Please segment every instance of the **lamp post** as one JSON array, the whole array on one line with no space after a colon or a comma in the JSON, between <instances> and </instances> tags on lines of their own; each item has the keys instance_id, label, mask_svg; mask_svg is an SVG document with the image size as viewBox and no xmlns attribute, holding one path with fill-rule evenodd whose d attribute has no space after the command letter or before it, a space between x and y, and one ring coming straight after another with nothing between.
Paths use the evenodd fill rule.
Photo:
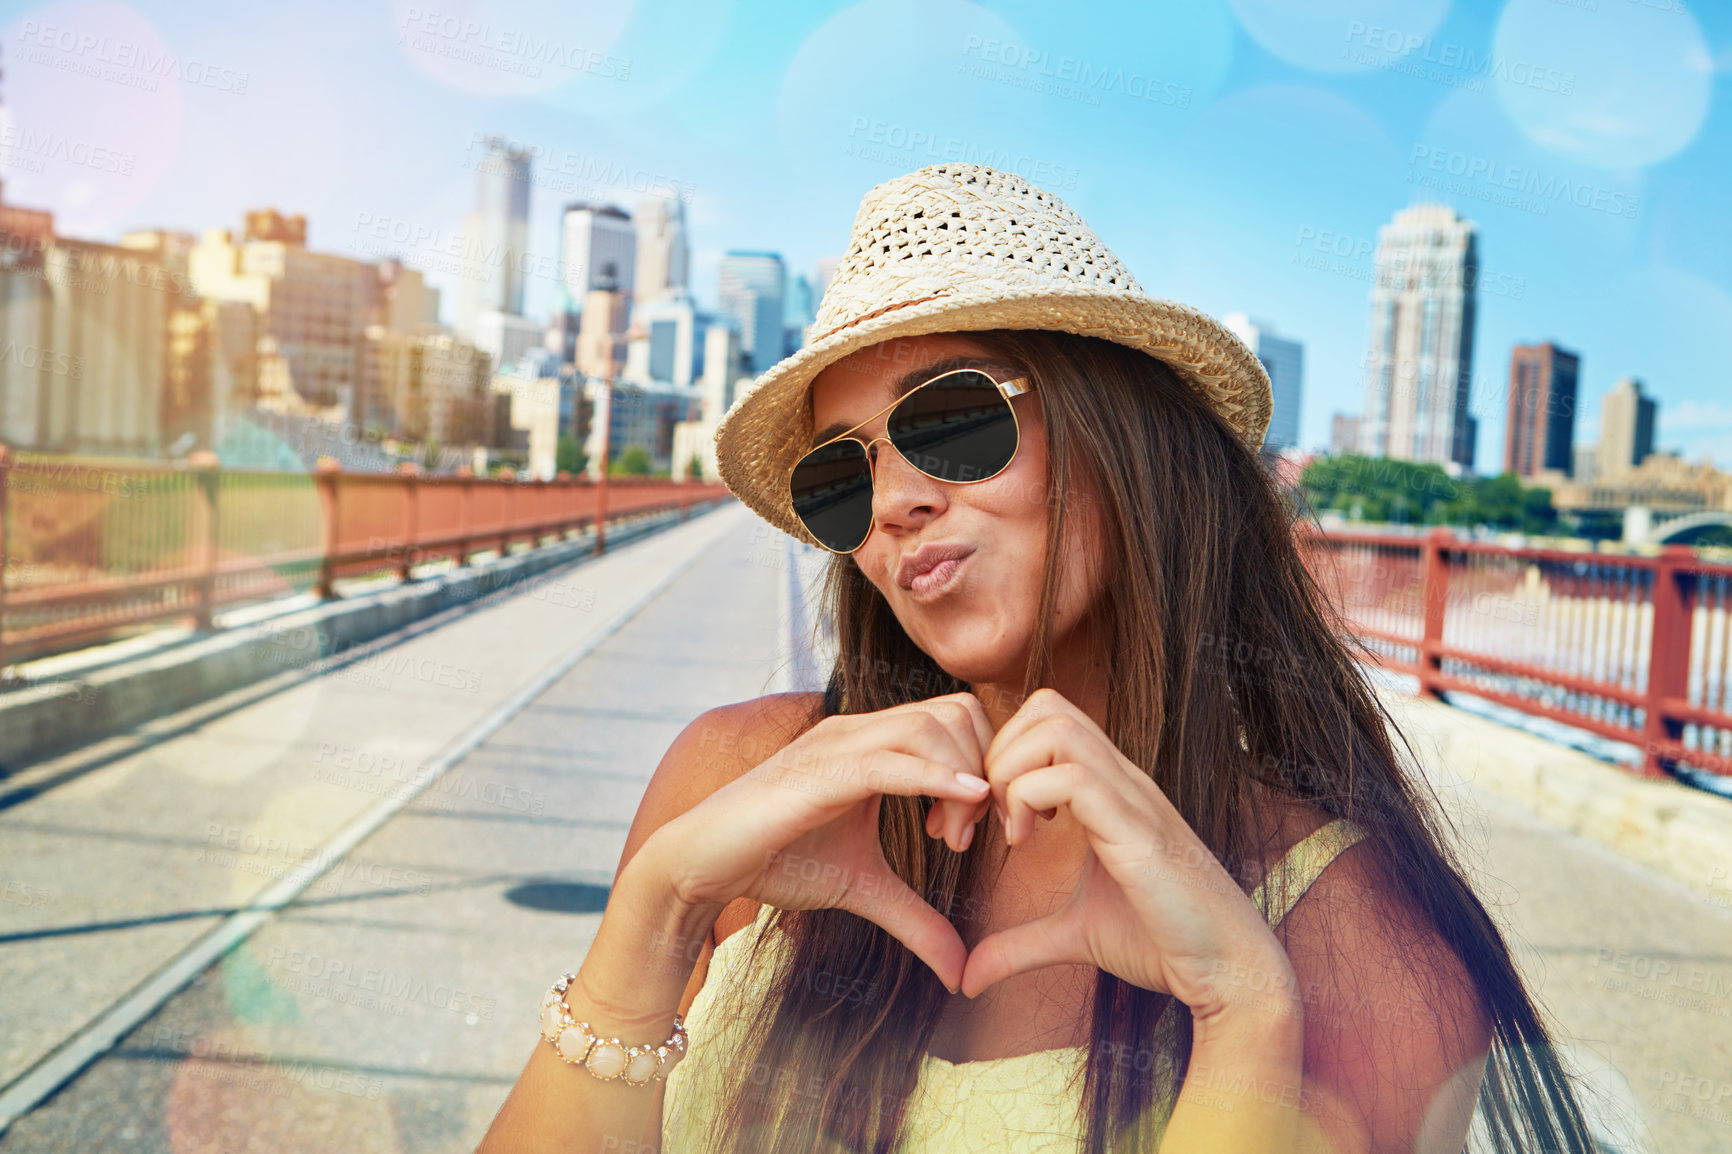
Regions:
<instances>
[{"instance_id":1,"label":"lamp post","mask_svg":"<svg viewBox=\"0 0 1732 1154\"><path fill-rule=\"evenodd\" d=\"M596 517L596 555L605 552L606 544L605 524L607 511L609 452L611 436L611 399L612 375L611 370L600 382L597 404L600 443Z\"/></svg>"}]
</instances>

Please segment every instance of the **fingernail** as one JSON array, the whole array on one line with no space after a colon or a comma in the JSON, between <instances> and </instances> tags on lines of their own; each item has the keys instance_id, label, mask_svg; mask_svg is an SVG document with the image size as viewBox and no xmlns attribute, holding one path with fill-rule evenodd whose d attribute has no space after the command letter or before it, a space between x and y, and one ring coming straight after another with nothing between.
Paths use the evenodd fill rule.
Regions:
<instances>
[{"instance_id":1,"label":"fingernail","mask_svg":"<svg viewBox=\"0 0 1732 1154\"><path fill-rule=\"evenodd\" d=\"M974 832L974 826L970 825L965 828L960 840L960 847L958 852L966 851L971 843Z\"/></svg>"},{"instance_id":2,"label":"fingernail","mask_svg":"<svg viewBox=\"0 0 1732 1154\"><path fill-rule=\"evenodd\" d=\"M975 792L981 792L988 788L988 784L985 779L974 775L962 772L957 772L953 774L960 786Z\"/></svg>"}]
</instances>

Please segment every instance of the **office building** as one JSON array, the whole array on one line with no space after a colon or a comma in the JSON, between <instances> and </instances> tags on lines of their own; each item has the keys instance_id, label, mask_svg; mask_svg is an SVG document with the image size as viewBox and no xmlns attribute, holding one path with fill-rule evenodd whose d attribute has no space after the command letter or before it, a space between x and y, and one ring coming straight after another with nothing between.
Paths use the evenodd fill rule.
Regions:
<instances>
[{"instance_id":1,"label":"office building","mask_svg":"<svg viewBox=\"0 0 1732 1154\"><path fill-rule=\"evenodd\" d=\"M490 355L451 333L434 329L407 333L376 324L365 329L363 428L381 430L385 435L422 444L432 442L444 446L472 446L486 443L489 437L486 414L493 363Z\"/></svg>"},{"instance_id":2,"label":"office building","mask_svg":"<svg viewBox=\"0 0 1732 1154\"><path fill-rule=\"evenodd\" d=\"M380 286L378 270L373 265L347 257L313 252L305 247L305 219L266 211L248 214L246 231L238 242L228 230L210 229L192 249L188 260L191 282L199 295L218 301L246 303L255 310L257 324L257 402L268 409L334 420L360 412L356 394L361 375L364 329L377 319Z\"/></svg>"},{"instance_id":3,"label":"office building","mask_svg":"<svg viewBox=\"0 0 1732 1154\"><path fill-rule=\"evenodd\" d=\"M155 457L163 453L169 307L165 270L137 250L49 235L32 238L4 237L7 259L0 269L0 442L46 452Z\"/></svg>"},{"instance_id":4,"label":"office building","mask_svg":"<svg viewBox=\"0 0 1732 1154\"><path fill-rule=\"evenodd\" d=\"M635 300L650 302L687 291L689 283L689 254L683 200L653 196L643 197L638 204L636 226L636 269L633 287Z\"/></svg>"},{"instance_id":5,"label":"office building","mask_svg":"<svg viewBox=\"0 0 1732 1154\"><path fill-rule=\"evenodd\" d=\"M730 251L722 259L719 271L720 310L740 323L742 355L751 373L760 374L785 356L784 299L785 270L781 257L775 253L739 251Z\"/></svg>"},{"instance_id":6,"label":"office building","mask_svg":"<svg viewBox=\"0 0 1732 1154\"><path fill-rule=\"evenodd\" d=\"M610 390L607 405L610 436L608 455L610 465L619 462L626 448L634 445L641 446L650 458L652 472L671 472L674 464L673 456L676 428L694 417L701 403L695 391L659 387L649 388L617 381ZM601 422L593 419L584 443L592 474L599 463ZM592 413L599 411L599 382L585 380L583 387Z\"/></svg>"},{"instance_id":7,"label":"office building","mask_svg":"<svg viewBox=\"0 0 1732 1154\"><path fill-rule=\"evenodd\" d=\"M623 379L642 385L672 385L684 388L693 384L699 325L694 302L682 293L636 304L627 338L627 351Z\"/></svg>"},{"instance_id":8,"label":"office building","mask_svg":"<svg viewBox=\"0 0 1732 1154\"><path fill-rule=\"evenodd\" d=\"M1641 464L1653 451L1657 410L1655 400L1644 395L1641 381L1627 377L1619 380L1612 390L1605 394L1602 401L1600 435L1597 464L1600 478L1610 479Z\"/></svg>"},{"instance_id":9,"label":"office building","mask_svg":"<svg viewBox=\"0 0 1732 1154\"><path fill-rule=\"evenodd\" d=\"M545 332L544 327L523 317L507 313L489 310L477 315L473 338L473 345L487 354L495 371L507 370L532 350L540 350L544 348Z\"/></svg>"},{"instance_id":10,"label":"office building","mask_svg":"<svg viewBox=\"0 0 1732 1154\"><path fill-rule=\"evenodd\" d=\"M1573 439L1580 356L1548 342L1540 344L1514 346L1509 371L1503 470L1531 479L1546 471L1566 476L1574 470Z\"/></svg>"},{"instance_id":11,"label":"office building","mask_svg":"<svg viewBox=\"0 0 1732 1154\"><path fill-rule=\"evenodd\" d=\"M797 274L791 281L787 298L784 324L786 332L784 347L785 354L790 354L805 345L815 318L818 299L811 280L804 274Z\"/></svg>"},{"instance_id":12,"label":"office building","mask_svg":"<svg viewBox=\"0 0 1732 1154\"><path fill-rule=\"evenodd\" d=\"M463 336L472 336L480 314L489 311L521 316L524 302L524 270L528 255L528 215L530 180L530 152L512 147L499 137L487 138L484 156L477 169L475 210L464 219L464 266L461 272L457 329Z\"/></svg>"},{"instance_id":13,"label":"office building","mask_svg":"<svg viewBox=\"0 0 1732 1154\"><path fill-rule=\"evenodd\" d=\"M638 257L638 233L629 214L616 207L577 203L567 206L562 218L560 275L563 308L581 314L589 293L597 290L635 292Z\"/></svg>"},{"instance_id":14,"label":"office building","mask_svg":"<svg viewBox=\"0 0 1732 1154\"><path fill-rule=\"evenodd\" d=\"M412 333L439 326L440 290L426 284L422 272L404 265L397 258L387 258L376 265L379 289L375 301L375 313L371 321L399 332Z\"/></svg>"},{"instance_id":15,"label":"office building","mask_svg":"<svg viewBox=\"0 0 1732 1154\"><path fill-rule=\"evenodd\" d=\"M212 449L223 440L233 421L251 405L256 387L257 321L252 309L243 302L207 300L194 292L190 277L190 256L198 241L193 234L171 230L145 229L124 232L120 245L163 269L167 327L161 436L166 455L181 458L195 449ZM305 219L297 221L301 236L305 235ZM256 228L260 214L252 214Z\"/></svg>"},{"instance_id":16,"label":"office building","mask_svg":"<svg viewBox=\"0 0 1732 1154\"><path fill-rule=\"evenodd\" d=\"M629 295L622 290L611 291L598 289L591 291L584 304L580 329L576 342L576 375L589 379L614 379L620 375L625 359L629 312Z\"/></svg>"},{"instance_id":17,"label":"office building","mask_svg":"<svg viewBox=\"0 0 1732 1154\"><path fill-rule=\"evenodd\" d=\"M1361 419L1358 415L1335 413L1332 417L1331 435L1329 451L1332 455L1359 452Z\"/></svg>"},{"instance_id":18,"label":"office building","mask_svg":"<svg viewBox=\"0 0 1732 1154\"><path fill-rule=\"evenodd\" d=\"M1272 325L1265 321L1251 319L1245 313L1232 313L1223 318L1223 324L1246 344L1262 363L1270 378L1273 396L1272 415L1263 443L1265 449L1272 452L1298 446L1303 389L1303 347L1300 342L1276 336Z\"/></svg>"},{"instance_id":19,"label":"office building","mask_svg":"<svg viewBox=\"0 0 1732 1154\"><path fill-rule=\"evenodd\" d=\"M739 392L753 379L741 371L740 335L737 323L730 318L715 318L705 331L702 375L699 380L700 402L697 417L679 423L674 430L672 474L677 480L690 476L693 459L697 459L700 475L712 479L717 476L714 437L715 429Z\"/></svg>"},{"instance_id":20,"label":"office building","mask_svg":"<svg viewBox=\"0 0 1732 1154\"><path fill-rule=\"evenodd\" d=\"M1367 455L1440 464L1454 477L1471 471L1475 456L1477 421L1468 411L1478 275L1477 228L1446 205L1415 205L1397 212L1392 222L1380 228L1370 302L1369 338L1365 362L1366 401L1361 430L1361 451Z\"/></svg>"},{"instance_id":21,"label":"office building","mask_svg":"<svg viewBox=\"0 0 1732 1154\"><path fill-rule=\"evenodd\" d=\"M841 258L829 257L822 258L816 262L816 274L813 281L813 290L815 295L814 312L834 277Z\"/></svg>"}]
</instances>

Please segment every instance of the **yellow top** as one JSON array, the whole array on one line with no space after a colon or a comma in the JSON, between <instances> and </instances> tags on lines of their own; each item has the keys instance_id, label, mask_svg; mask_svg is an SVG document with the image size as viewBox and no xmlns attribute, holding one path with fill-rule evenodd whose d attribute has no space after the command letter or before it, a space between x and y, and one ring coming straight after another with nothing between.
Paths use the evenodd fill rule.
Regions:
<instances>
[{"instance_id":1,"label":"yellow top","mask_svg":"<svg viewBox=\"0 0 1732 1154\"><path fill-rule=\"evenodd\" d=\"M1014 1154L1078 1149L1082 1135L1081 1090L1087 1045L956 1064L929 1054L923 1056L917 1086L908 1101L898 1152L984 1150ZM763 905L753 926L732 933L717 946L705 980L685 1020L691 1050L667 1077L662 1118L662 1154L697 1154L703 1150L720 1112L723 1095L751 1073L736 1066L747 1021L740 1015L716 1015L716 1002L727 991L750 1001L768 982L773 960L762 955L758 968L748 971L750 944L772 910ZM1278 924L1331 861L1365 835L1357 826L1338 818L1298 842L1250 896L1272 925Z\"/></svg>"}]
</instances>

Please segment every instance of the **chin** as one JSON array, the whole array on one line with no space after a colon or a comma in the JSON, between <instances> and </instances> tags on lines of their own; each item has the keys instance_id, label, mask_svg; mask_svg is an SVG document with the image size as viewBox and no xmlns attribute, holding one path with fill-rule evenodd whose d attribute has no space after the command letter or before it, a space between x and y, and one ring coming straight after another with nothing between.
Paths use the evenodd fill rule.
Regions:
<instances>
[{"instance_id":1,"label":"chin","mask_svg":"<svg viewBox=\"0 0 1732 1154\"><path fill-rule=\"evenodd\" d=\"M967 637L939 636L915 638L917 644L947 673L967 683L980 684L1019 681L1023 675L1025 647L1009 644L1002 636L985 643L971 643Z\"/></svg>"}]
</instances>

